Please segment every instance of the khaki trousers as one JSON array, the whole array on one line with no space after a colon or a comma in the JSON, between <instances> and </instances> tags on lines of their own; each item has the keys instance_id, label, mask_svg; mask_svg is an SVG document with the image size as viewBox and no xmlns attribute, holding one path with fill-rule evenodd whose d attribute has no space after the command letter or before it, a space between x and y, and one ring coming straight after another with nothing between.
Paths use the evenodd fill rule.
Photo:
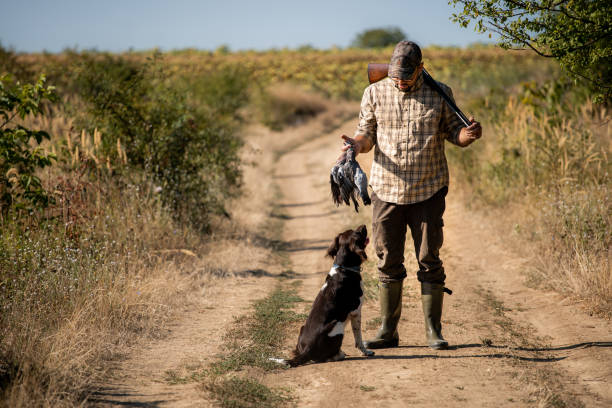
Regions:
<instances>
[{"instance_id":1,"label":"khaki trousers","mask_svg":"<svg viewBox=\"0 0 612 408\"><path fill-rule=\"evenodd\" d=\"M401 281L407 276L404 264L404 252L407 228L410 228L419 267L417 274L418 280L422 282L444 284L446 275L438 254L443 242L443 216L445 209L445 197L449 188L445 186L428 199L418 203L402 205L381 201L373 192L372 196L373 214L373 233L375 249L378 259L378 266L380 282L392 282Z\"/></svg>"}]
</instances>

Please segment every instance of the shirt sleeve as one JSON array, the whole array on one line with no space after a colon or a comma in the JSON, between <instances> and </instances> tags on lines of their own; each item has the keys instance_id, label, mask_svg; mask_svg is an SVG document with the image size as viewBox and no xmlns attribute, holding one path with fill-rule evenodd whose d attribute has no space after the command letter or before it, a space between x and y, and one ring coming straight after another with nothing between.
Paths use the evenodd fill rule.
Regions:
<instances>
[{"instance_id":1,"label":"shirt sleeve","mask_svg":"<svg viewBox=\"0 0 612 408\"><path fill-rule=\"evenodd\" d=\"M362 135L366 137L371 141L372 145L376 144L377 139L376 135L377 131L377 124L374 105L372 88L370 85L364 92L361 104L359 119L359 123L354 136Z\"/></svg>"},{"instance_id":2,"label":"shirt sleeve","mask_svg":"<svg viewBox=\"0 0 612 408\"><path fill-rule=\"evenodd\" d=\"M442 103L442 120L441 129L444 134L446 139L452 143L459 146L458 139L461 129L465 127L465 126L458 116L450 107L444 100ZM450 98L454 102L453 94L451 88L443 84L439 83L441 87Z\"/></svg>"}]
</instances>

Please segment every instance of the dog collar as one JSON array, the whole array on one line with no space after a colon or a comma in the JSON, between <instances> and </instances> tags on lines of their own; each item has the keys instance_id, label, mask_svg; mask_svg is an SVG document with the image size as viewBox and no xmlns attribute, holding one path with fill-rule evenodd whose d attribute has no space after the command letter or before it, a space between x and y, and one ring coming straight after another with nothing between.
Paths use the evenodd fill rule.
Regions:
<instances>
[{"instance_id":1,"label":"dog collar","mask_svg":"<svg viewBox=\"0 0 612 408\"><path fill-rule=\"evenodd\" d=\"M361 267L356 267L358 268L352 267L348 267L335 264L333 266L334 269L342 269L360 274L361 272Z\"/></svg>"}]
</instances>

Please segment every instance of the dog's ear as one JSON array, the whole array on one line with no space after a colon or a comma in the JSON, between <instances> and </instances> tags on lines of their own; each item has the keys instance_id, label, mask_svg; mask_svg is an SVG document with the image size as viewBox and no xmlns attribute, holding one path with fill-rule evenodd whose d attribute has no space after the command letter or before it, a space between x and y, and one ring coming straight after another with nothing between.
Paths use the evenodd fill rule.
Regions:
<instances>
[{"instance_id":1,"label":"dog's ear","mask_svg":"<svg viewBox=\"0 0 612 408\"><path fill-rule=\"evenodd\" d=\"M337 235L334 240L327 250L326 255L332 258L334 258L337 254L339 250L340 245L339 241L340 235Z\"/></svg>"},{"instance_id":2,"label":"dog's ear","mask_svg":"<svg viewBox=\"0 0 612 408\"><path fill-rule=\"evenodd\" d=\"M356 230L358 233L365 237L367 237L367 229L366 225L362 224Z\"/></svg>"}]
</instances>

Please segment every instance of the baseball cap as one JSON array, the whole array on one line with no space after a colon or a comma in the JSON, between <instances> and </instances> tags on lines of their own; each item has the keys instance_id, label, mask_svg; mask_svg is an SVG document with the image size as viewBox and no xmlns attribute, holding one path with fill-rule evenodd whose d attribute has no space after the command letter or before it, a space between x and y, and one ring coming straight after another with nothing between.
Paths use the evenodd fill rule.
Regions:
<instances>
[{"instance_id":1,"label":"baseball cap","mask_svg":"<svg viewBox=\"0 0 612 408\"><path fill-rule=\"evenodd\" d=\"M422 54L419 46L415 43L411 41L400 41L396 46L393 52L390 62L388 72L389 77L401 79L410 79L421 62Z\"/></svg>"}]
</instances>

